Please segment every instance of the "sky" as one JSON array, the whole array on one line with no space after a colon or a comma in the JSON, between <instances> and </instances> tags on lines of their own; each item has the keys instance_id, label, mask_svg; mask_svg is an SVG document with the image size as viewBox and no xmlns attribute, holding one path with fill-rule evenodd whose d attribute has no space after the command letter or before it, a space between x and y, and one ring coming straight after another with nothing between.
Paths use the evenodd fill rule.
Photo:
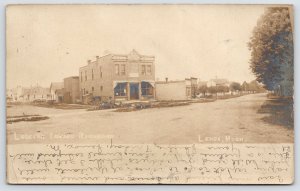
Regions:
<instances>
[{"instance_id":1,"label":"sky","mask_svg":"<svg viewBox=\"0 0 300 191\"><path fill-rule=\"evenodd\" d=\"M64 77L79 75L79 67L86 65L88 59L94 60L96 56L102 56L109 53L122 54L127 54L133 49L143 55L155 55L155 78L161 80L167 77L171 80L179 80L188 77L196 77L202 80L208 80L212 78L226 78L231 81L243 82L256 79L249 68L250 51L247 46L249 39L259 17L263 14L265 7L257 5L233 5L227 6L217 5L174 5L170 6L164 5L117 5L113 6L107 5L47 5L27 5L23 6L8 6L7 11L7 29L6 33L7 39L7 88L12 88L18 85L24 86L39 85L49 88L51 82L63 81Z\"/></svg>"}]
</instances>

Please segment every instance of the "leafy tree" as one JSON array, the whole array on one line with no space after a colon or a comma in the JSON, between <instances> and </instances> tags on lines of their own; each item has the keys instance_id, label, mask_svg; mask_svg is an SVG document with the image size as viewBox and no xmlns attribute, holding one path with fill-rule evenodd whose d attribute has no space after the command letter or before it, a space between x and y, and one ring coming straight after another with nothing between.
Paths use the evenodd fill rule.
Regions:
<instances>
[{"instance_id":1,"label":"leafy tree","mask_svg":"<svg viewBox=\"0 0 300 191\"><path fill-rule=\"evenodd\" d=\"M217 89L216 86L210 86L212 87L208 87L208 92L211 94L216 94L217 93Z\"/></svg>"},{"instance_id":2,"label":"leafy tree","mask_svg":"<svg viewBox=\"0 0 300 191\"><path fill-rule=\"evenodd\" d=\"M207 91L208 93L208 89L207 85L202 85L198 88L198 92L202 94L204 96L206 96Z\"/></svg>"},{"instance_id":3,"label":"leafy tree","mask_svg":"<svg viewBox=\"0 0 300 191\"><path fill-rule=\"evenodd\" d=\"M224 95L225 92L229 92L229 87L224 85L220 85L216 86L218 94L219 93L223 93Z\"/></svg>"},{"instance_id":4,"label":"leafy tree","mask_svg":"<svg viewBox=\"0 0 300 191\"><path fill-rule=\"evenodd\" d=\"M254 93L257 92L258 93L259 92L263 92L266 90L255 80L251 81L248 85L248 90Z\"/></svg>"},{"instance_id":5,"label":"leafy tree","mask_svg":"<svg viewBox=\"0 0 300 191\"><path fill-rule=\"evenodd\" d=\"M236 82L232 82L230 85L230 90L233 91L240 91L241 90L241 86L240 83Z\"/></svg>"},{"instance_id":6,"label":"leafy tree","mask_svg":"<svg viewBox=\"0 0 300 191\"><path fill-rule=\"evenodd\" d=\"M252 92L253 93L257 92L259 90L259 86L256 80L254 80L249 83L248 90Z\"/></svg>"},{"instance_id":7,"label":"leafy tree","mask_svg":"<svg viewBox=\"0 0 300 191\"><path fill-rule=\"evenodd\" d=\"M265 12L259 20L256 27L254 28L252 36L248 45L251 52L250 66L255 75L257 81L263 83L266 89L272 91L279 90L280 94L286 96L291 96L293 93L293 86L294 82L293 69L294 62L293 57L294 52L293 49L293 38L291 16L288 8L284 7L277 8L272 6L271 8L267 8Z\"/></svg>"}]
</instances>

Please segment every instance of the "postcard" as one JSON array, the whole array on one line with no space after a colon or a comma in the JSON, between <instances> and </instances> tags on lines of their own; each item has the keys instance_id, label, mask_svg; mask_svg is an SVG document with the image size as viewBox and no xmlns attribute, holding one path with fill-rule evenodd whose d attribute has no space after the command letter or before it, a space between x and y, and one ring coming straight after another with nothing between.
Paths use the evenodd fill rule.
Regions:
<instances>
[{"instance_id":1,"label":"postcard","mask_svg":"<svg viewBox=\"0 0 300 191\"><path fill-rule=\"evenodd\" d=\"M287 5L159 5L117 4L73 5L28 5L7 5L6 10L6 80L7 183L12 184L292 184L294 180L294 115L293 104L294 84L293 5Z\"/></svg>"}]
</instances>

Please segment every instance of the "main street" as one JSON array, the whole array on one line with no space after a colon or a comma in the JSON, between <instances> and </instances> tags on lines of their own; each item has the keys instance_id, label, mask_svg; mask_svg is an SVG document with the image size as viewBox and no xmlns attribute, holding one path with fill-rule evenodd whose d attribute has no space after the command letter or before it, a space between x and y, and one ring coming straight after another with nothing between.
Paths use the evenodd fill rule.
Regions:
<instances>
[{"instance_id":1,"label":"main street","mask_svg":"<svg viewBox=\"0 0 300 191\"><path fill-rule=\"evenodd\" d=\"M51 117L47 120L34 122L20 122L7 125L8 143L103 143L107 143L111 142L116 143L136 144L145 143L170 144L188 144L209 142L222 143L231 142L262 143L290 143L294 141L293 129L265 122L261 119L269 114L257 113L261 106L267 99L266 94L249 94L241 97L205 103L196 103L189 105L176 107L147 109L130 112L115 112L110 110L87 111L82 109L74 110L64 110L48 108L42 108L28 105L8 107L7 114L11 115L24 112L27 114L38 114Z\"/></svg>"}]
</instances>

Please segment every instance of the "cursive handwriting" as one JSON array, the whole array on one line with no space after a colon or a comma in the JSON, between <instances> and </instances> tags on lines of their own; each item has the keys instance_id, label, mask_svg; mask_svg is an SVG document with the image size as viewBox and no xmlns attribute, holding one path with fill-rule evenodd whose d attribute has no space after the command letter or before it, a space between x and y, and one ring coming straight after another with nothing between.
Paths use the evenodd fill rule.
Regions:
<instances>
[{"instance_id":1,"label":"cursive handwriting","mask_svg":"<svg viewBox=\"0 0 300 191\"><path fill-rule=\"evenodd\" d=\"M159 184L164 183L168 184L173 183L179 184L202 183L253 183L257 184L274 183L281 184L293 182L293 144L242 144L205 144L183 145L160 145L150 144L146 145L112 144L79 144L17 145L8 145L8 180L12 183L21 183L25 184L40 183L104 183L108 184L117 183L140 183Z\"/></svg>"}]
</instances>

